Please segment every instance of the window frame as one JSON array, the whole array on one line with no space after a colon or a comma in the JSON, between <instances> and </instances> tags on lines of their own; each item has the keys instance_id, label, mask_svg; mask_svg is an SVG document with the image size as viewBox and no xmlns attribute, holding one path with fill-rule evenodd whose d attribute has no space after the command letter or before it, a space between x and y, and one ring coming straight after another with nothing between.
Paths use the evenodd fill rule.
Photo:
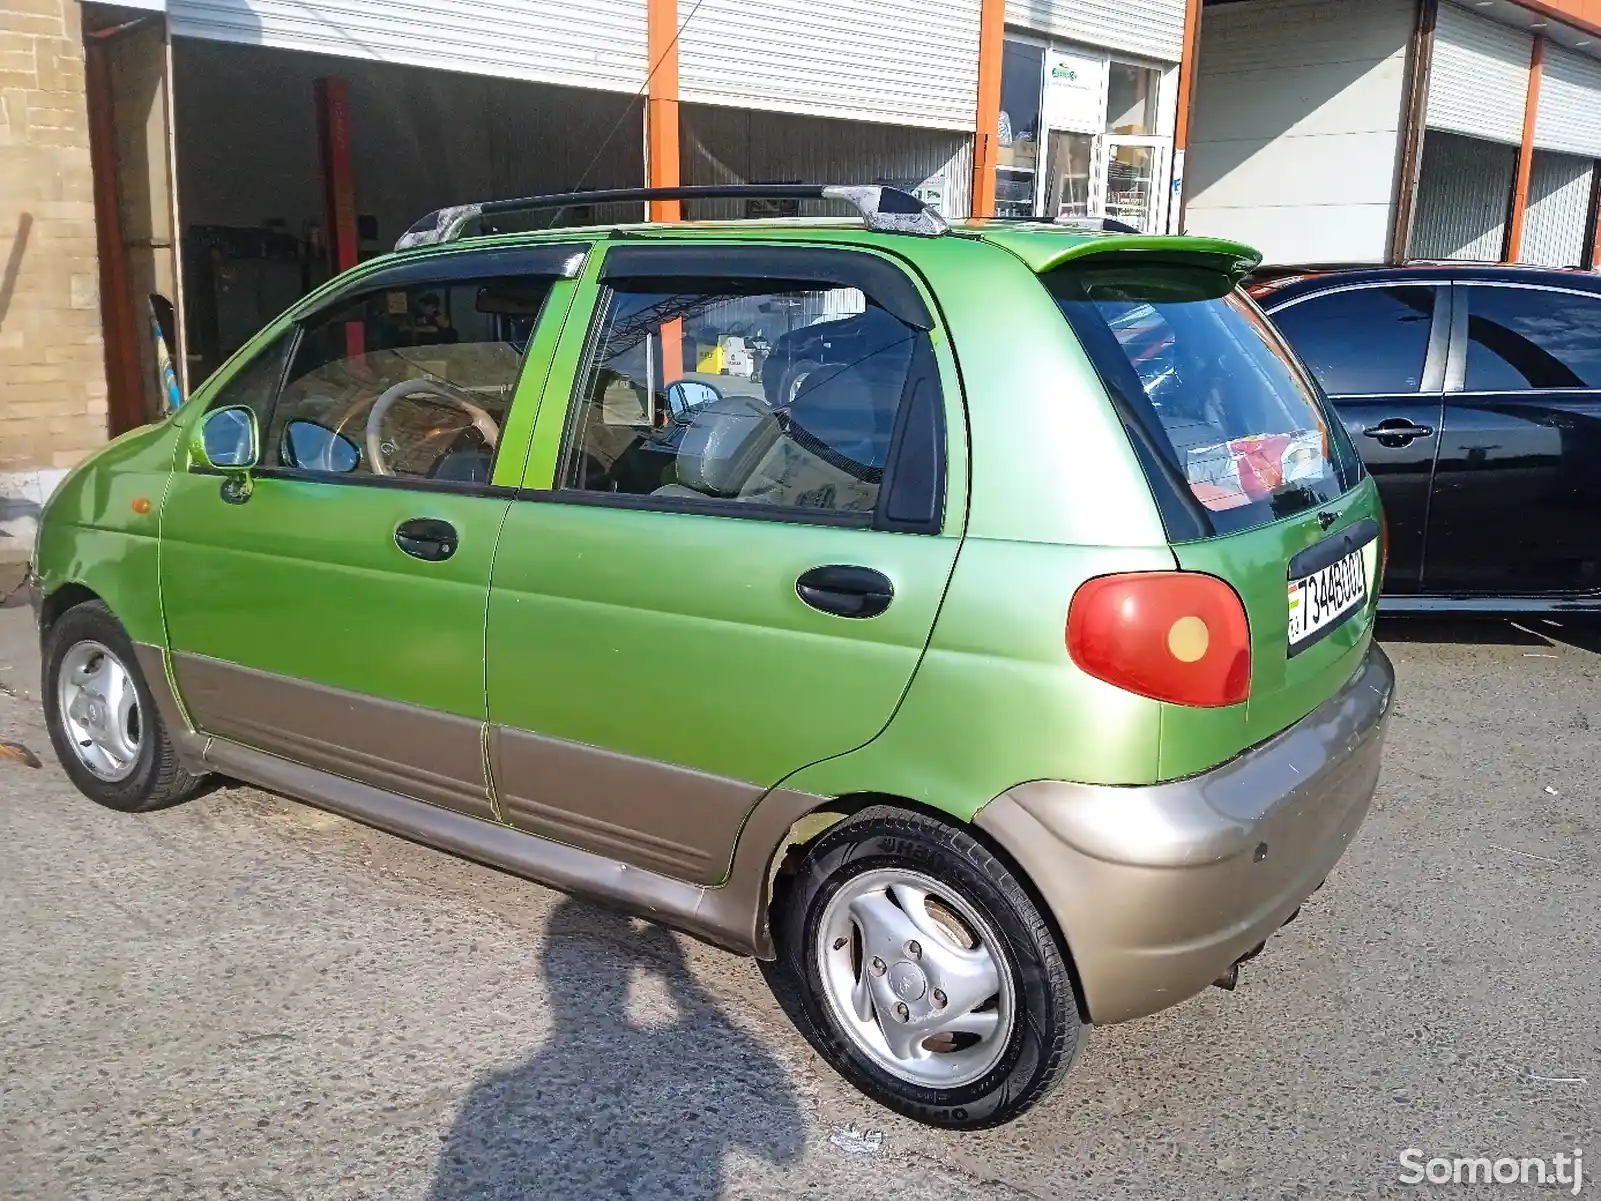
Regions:
<instances>
[{"instance_id":1,"label":"window frame","mask_svg":"<svg viewBox=\"0 0 1601 1201\"><path fill-rule=\"evenodd\" d=\"M1458 278L1451 281L1453 300L1453 319L1450 349L1445 375L1444 392L1457 397L1529 397L1549 395L1580 396L1601 393L1601 385L1556 388L1470 389L1466 386L1469 327L1472 305L1469 290L1479 288L1531 291L1583 297L1601 307L1601 292L1549 283L1511 280L1479 280Z\"/></svg>"},{"instance_id":2,"label":"window frame","mask_svg":"<svg viewBox=\"0 0 1601 1201\"><path fill-rule=\"evenodd\" d=\"M227 407L226 393L236 379L275 347L285 346L284 357L260 435L263 455L267 455L266 432L271 428L308 328L314 326L356 301L384 291L430 284L442 285L521 277L546 279L555 282L578 279L595 244L590 240L440 253L363 273L312 294L292 311L288 324L239 365L206 403L197 423L218 407ZM262 461L250 470L255 479L279 479L342 486L373 487L508 498L518 495L518 486L450 480L434 480L366 472L325 472ZM508 417L523 386L534 340L548 313L548 296L518 366ZM226 475L234 471L191 462L188 469L193 474Z\"/></svg>"},{"instance_id":3,"label":"window frame","mask_svg":"<svg viewBox=\"0 0 1601 1201\"><path fill-rule=\"evenodd\" d=\"M910 271L894 259L851 248L811 244L785 246L757 243L696 243L610 246L603 262L581 354L570 385L551 487L519 490L520 499L639 511L729 517L747 520L930 535L943 534L948 507L949 441L945 409L947 385L931 339L941 327ZM588 409L587 385L593 364L605 341L618 288L611 280L668 280L676 277L689 281L728 279L750 282L770 279L776 284L816 283L820 287L856 287L918 333L897 409L877 499L870 513L751 503L732 499L642 495L588 491L566 485L579 449L580 416ZM896 503L905 501L906 481L915 467L907 448L914 411L920 403L929 404L934 459L927 465L930 517L897 520L887 516ZM873 285L896 280L890 308ZM932 395L916 385L932 380Z\"/></svg>"},{"instance_id":4,"label":"window frame","mask_svg":"<svg viewBox=\"0 0 1601 1201\"><path fill-rule=\"evenodd\" d=\"M1287 335L1281 335L1317 385L1329 400L1360 399L1388 396L1432 396L1446 390L1456 303L1452 282L1448 280L1383 279L1338 284L1295 296L1279 304L1262 307L1276 326L1278 314L1308 302L1342 293L1381 289L1424 288L1434 290L1435 301L1418 388L1412 391L1332 392L1324 389Z\"/></svg>"}]
</instances>

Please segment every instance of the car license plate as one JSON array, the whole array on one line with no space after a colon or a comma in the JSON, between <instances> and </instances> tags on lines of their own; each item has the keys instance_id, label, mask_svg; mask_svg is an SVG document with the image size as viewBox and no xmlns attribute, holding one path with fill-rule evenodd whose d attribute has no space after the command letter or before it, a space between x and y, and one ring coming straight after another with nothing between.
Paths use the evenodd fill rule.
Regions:
<instances>
[{"instance_id":1,"label":"car license plate","mask_svg":"<svg viewBox=\"0 0 1601 1201\"><path fill-rule=\"evenodd\" d=\"M1358 548L1334 563L1300 579L1291 581L1288 586L1289 651L1292 656L1335 628L1360 608L1366 599L1367 568L1364 548Z\"/></svg>"}]
</instances>

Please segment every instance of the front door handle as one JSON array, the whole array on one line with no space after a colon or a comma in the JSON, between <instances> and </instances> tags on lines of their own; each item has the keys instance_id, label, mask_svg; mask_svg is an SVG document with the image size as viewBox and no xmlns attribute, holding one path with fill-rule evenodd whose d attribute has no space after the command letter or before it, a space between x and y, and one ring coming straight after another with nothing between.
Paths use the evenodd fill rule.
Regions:
<instances>
[{"instance_id":1,"label":"front door handle","mask_svg":"<svg viewBox=\"0 0 1601 1201\"><path fill-rule=\"evenodd\" d=\"M847 618L871 618L883 613L890 605L895 592L888 577L873 569L849 565L828 565L811 569L800 576L796 583L796 591L801 600L809 606L823 612Z\"/></svg>"},{"instance_id":2,"label":"front door handle","mask_svg":"<svg viewBox=\"0 0 1601 1201\"><path fill-rule=\"evenodd\" d=\"M455 527L447 521L431 518L414 518L402 522L396 529L394 537L398 547L407 554L424 561L437 562L447 560L453 556L457 548L459 540Z\"/></svg>"},{"instance_id":3,"label":"front door handle","mask_svg":"<svg viewBox=\"0 0 1601 1201\"><path fill-rule=\"evenodd\" d=\"M1391 418L1363 430L1364 436L1376 439L1383 445L1390 448L1403 447L1416 438L1432 436L1435 432L1432 427L1416 424L1406 419Z\"/></svg>"}]
</instances>

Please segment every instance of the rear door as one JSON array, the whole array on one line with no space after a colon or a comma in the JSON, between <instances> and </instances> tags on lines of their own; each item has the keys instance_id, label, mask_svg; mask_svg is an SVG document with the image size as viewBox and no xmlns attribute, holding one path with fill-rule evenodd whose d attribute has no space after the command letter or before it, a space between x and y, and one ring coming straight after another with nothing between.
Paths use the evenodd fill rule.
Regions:
<instances>
[{"instance_id":1,"label":"rear door","mask_svg":"<svg viewBox=\"0 0 1601 1201\"><path fill-rule=\"evenodd\" d=\"M1484 282L1456 284L1456 318L1423 584L1427 592L1466 595L1560 594L1601 590L1601 295L1585 290Z\"/></svg>"},{"instance_id":2,"label":"rear door","mask_svg":"<svg viewBox=\"0 0 1601 1201\"><path fill-rule=\"evenodd\" d=\"M614 245L588 273L542 407L523 490L509 512L493 572L488 619L490 756L503 817L516 827L680 878L713 883L724 877L738 830L760 795L800 768L870 742L890 720L922 656L960 544L963 498L960 396L945 341L914 278L890 260L860 249L697 243ZM790 397L765 385L762 349L806 325L851 309L860 314L850 356L816 364Z\"/></svg>"},{"instance_id":3,"label":"rear door","mask_svg":"<svg viewBox=\"0 0 1601 1201\"><path fill-rule=\"evenodd\" d=\"M1443 387L1450 322L1450 287L1427 283L1349 285L1297 297L1269 310L1273 320L1321 385L1379 487L1390 529L1391 549L1385 589L1399 595L1418 591L1425 569L1430 498L1442 419Z\"/></svg>"}]
</instances>

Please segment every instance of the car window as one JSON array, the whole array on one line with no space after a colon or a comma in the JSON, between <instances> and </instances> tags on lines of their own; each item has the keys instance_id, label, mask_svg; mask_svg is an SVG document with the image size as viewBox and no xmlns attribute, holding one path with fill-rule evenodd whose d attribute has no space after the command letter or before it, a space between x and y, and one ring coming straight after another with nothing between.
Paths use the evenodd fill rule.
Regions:
<instances>
[{"instance_id":1,"label":"car window","mask_svg":"<svg viewBox=\"0 0 1601 1201\"><path fill-rule=\"evenodd\" d=\"M261 427L266 427L283 376L285 360L294 340L294 330L280 336L240 368L227 383L220 388L207 406L208 411L230 406L245 406L254 412Z\"/></svg>"},{"instance_id":2,"label":"car window","mask_svg":"<svg viewBox=\"0 0 1601 1201\"><path fill-rule=\"evenodd\" d=\"M386 475L403 479L487 484L530 337L550 288L548 279L497 278L388 288L363 295L306 325L264 441L264 461L311 471Z\"/></svg>"},{"instance_id":3,"label":"car window","mask_svg":"<svg viewBox=\"0 0 1601 1201\"><path fill-rule=\"evenodd\" d=\"M1306 299L1272 313L1272 319L1329 396L1348 396L1415 393L1420 389L1429 342L1437 289L1426 286L1394 286L1343 290Z\"/></svg>"},{"instance_id":4,"label":"car window","mask_svg":"<svg viewBox=\"0 0 1601 1201\"><path fill-rule=\"evenodd\" d=\"M1264 315L1221 274L1173 265L1109 266L1059 268L1044 279L1116 402L1158 497L1180 479L1205 517L1202 533L1227 533L1287 517L1334 500L1360 479L1361 466L1338 422L1330 420L1315 389Z\"/></svg>"},{"instance_id":5,"label":"car window","mask_svg":"<svg viewBox=\"0 0 1601 1201\"><path fill-rule=\"evenodd\" d=\"M598 336L579 381L562 484L566 489L693 502L719 501L760 508L813 509L869 516L877 505L895 422L918 351L928 347L928 334L901 321L858 289L750 279L678 279L649 281L616 280L603 303Z\"/></svg>"},{"instance_id":6,"label":"car window","mask_svg":"<svg viewBox=\"0 0 1601 1201\"><path fill-rule=\"evenodd\" d=\"M1601 298L1536 288L1471 286L1464 289L1468 298L1467 346L1465 388L1469 391L1509 391L1601 387Z\"/></svg>"}]
</instances>

